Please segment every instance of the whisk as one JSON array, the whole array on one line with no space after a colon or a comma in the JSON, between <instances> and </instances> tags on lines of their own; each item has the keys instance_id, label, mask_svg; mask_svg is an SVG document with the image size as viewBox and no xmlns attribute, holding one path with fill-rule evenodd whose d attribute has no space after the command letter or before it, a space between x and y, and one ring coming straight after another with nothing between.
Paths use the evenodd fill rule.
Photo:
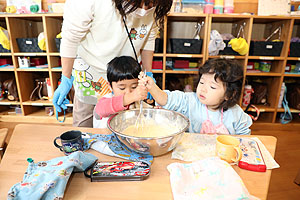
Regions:
<instances>
[{"instance_id":1,"label":"whisk","mask_svg":"<svg viewBox=\"0 0 300 200\"><path fill-rule=\"evenodd\" d=\"M143 112L143 100L140 100L140 108L139 113L136 120L135 125L136 129L139 129L140 126L143 130L144 122L144 115L142 114ZM146 69L144 72L143 78L146 77Z\"/></svg>"}]
</instances>

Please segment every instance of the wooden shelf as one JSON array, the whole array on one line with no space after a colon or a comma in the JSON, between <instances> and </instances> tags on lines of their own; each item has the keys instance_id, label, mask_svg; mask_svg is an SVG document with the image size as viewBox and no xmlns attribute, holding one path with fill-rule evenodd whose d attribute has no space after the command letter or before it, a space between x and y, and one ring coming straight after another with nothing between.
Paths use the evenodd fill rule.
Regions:
<instances>
[{"instance_id":1,"label":"wooden shelf","mask_svg":"<svg viewBox=\"0 0 300 200\"><path fill-rule=\"evenodd\" d=\"M186 58L203 58L203 55L201 54L174 54L168 53L167 52L166 57L171 57Z\"/></svg>"},{"instance_id":2,"label":"wooden shelf","mask_svg":"<svg viewBox=\"0 0 300 200\"><path fill-rule=\"evenodd\" d=\"M300 113L300 110L294 109L293 108L289 108L291 113ZM285 112L284 108L279 108L278 107L277 112Z\"/></svg>"},{"instance_id":3,"label":"wooden shelf","mask_svg":"<svg viewBox=\"0 0 300 200\"><path fill-rule=\"evenodd\" d=\"M196 71L187 71L181 70L183 71L175 70L166 70L166 72L165 70L166 74L198 74L198 70Z\"/></svg>"},{"instance_id":4,"label":"wooden shelf","mask_svg":"<svg viewBox=\"0 0 300 200\"><path fill-rule=\"evenodd\" d=\"M20 105L20 102L16 101L10 101L6 99L2 99L4 100L0 100L0 106L3 105Z\"/></svg>"},{"instance_id":5,"label":"wooden shelf","mask_svg":"<svg viewBox=\"0 0 300 200\"><path fill-rule=\"evenodd\" d=\"M245 56L241 56L231 55L219 55L215 56L210 56L208 57L209 59L218 58L233 59L245 59Z\"/></svg>"},{"instance_id":6,"label":"wooden shelf","mask_svg":"<svg viewBox=\"0 0 300 200\"><path fill-rule=\"evenodd\" d=\"M36 100L34 101L26 101L21 103L24 105L39 106L53 106L53 103L51 101L45 100Z\"/></svg>"},{"instance_id":7,"label":"wooden shelf","mask_svg":"<svg viewBox=\"0 0 300 200\"><path fill-rule=\"evenodd\" d=\"M255 105L259 110L261 112L274 112L275 110L276 109L268 106L262 105ZM255 112L257 111L253 108L249 108L249 111L254 112ZM247 108L243 106L242 109L244 110Z\"/></svg>"},{"instance_id":8,"label":"wooden shelf","mask_svg":"<svg viewBox=\"0 0 300 200\"><path fill-rule=\"evenodd\" d=\"M154 57L163 61L163 68L159 70L153 70L155 76L161 78L162 88L167 90L168 78L176 77L197 77L198 73L198 68L194 71L184 70L171 70L165 65L170 60L193 60L201 65L208 59L218 58L235 59L244 67L244 77L251 80L256 77L265 81L268 85L268 102L270 106L265 106L257 105L261 113L260 117L255 123L278 123L278 114L284 112L283 108L279 109L277 107L280 94L281 85L284 79L300 79L300 74L291 74L283 73L287 62L293 63L300 60L300 57L288 57L289 46L291 37L300 37L299 33L300 20L300 16L264 16L232 14L199 14L177 13L170 13L165 19L161 33L161 37L163 42L163 49L162 53L154 53ZM0 53L0 56L13 58L14 68L0 68L0 78L10 78L15 77L17 85L20 102L4 100L0 102L0 121L44 122L49 123L59 123L54 116L46 116L44 107L53 107L52 102L40 100L36 101L28 101L30 94L35 86L33 80L39 77L49 77L52 91L55 90L62 71L59 60L60 54L57 50L55 42L56 35L61 31L61 27L63 20L63 14L2 14L1 19L2 24L9 32L11 44L11 53ZM208 47L211 30L217 30L221 33L230 33L236 37L238 28L241 24L245 24L243 37L245 38L249 45L251 40L261 40L271 33L277 26L282 25L281 39L284 43L280 56L250 56L249 53L244 56L236 55L225 55L209 56ZM195 31L195 22L203 23L200 34L202 41L202 49L200 54L177 54L169 53L169 38L192 38ZM36 37L41 31L45 32L47 47L46 51L33 53L29 52L20 52L15 38L25 38ZM18 56L39 57L46 57L48 68L19 68L18 63ZM248 61L254 60L262 60L272 61L272 67L270 72L250 73L246 70ZM22 110L23 115L19 115L13 114L14 110L9 106L20 106ZM296 119L292 123L300 123L300 119L296 117L299 111L291 108L291 110ZM65 124L72 124L72 114L68 112ZM250 112L256 112L251 107ZM29 29L29 22L33 26Z\"/></svg>"},{"instance_id":9,"label":"wooden shelf","mask_svg":"<svg viewBox=\"0 0 300 200\"><path fill-rule=\"evenodd\" d=\"M30 67L28 68L17 68L16 71L20 71L21 73L21 71L36 72L48 72L49 71L48 68L42 68Z\"/></svg>"},{"instance_id":10,"label":"wooden shelf","mask_svg":"<svg viewBox=\"0 0 300 200\"><path fill-rule=\"evenodd\" d=\"M277 77L281 76L281 73L277 73L267 72L256 72L258 73L254 72L256 73L251 73L247 72L246 75L249 76L273 76Z\"/></svg>"},{"instance_id":11,"label":"wooden shelf","mask_svg":"<svg viewBox=\"0 0 300 200\"><path fill-rule=\"evenodd\" d=\"M47 56L47 53L42 53L38 52L34 53L30 52L18 52L13 54L16 56L26 56L24 57L30 56L28 57L33 56Z\"/></svg>"},{"instance_id":12,"label":"wooden shelf","mask_svg":"<svg viewBox=\"0 0 300 200\"><path fill-rule=\"evenodd\" d=\"M283 60L286 58L284 57L280 57L266 56L249 56L248 59L252 59L255 60L253 59L258 60L271 60L269 61L276 60Z\"/></svg>"}]
</instances>

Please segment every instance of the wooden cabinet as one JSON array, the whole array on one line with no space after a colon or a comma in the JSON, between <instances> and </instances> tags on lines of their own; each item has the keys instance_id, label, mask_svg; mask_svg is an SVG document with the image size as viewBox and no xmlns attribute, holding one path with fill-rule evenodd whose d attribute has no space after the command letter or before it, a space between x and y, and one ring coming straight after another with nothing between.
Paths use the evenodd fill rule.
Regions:
<instances>
[{"instance_id":1,"label":"wooden cabinet","mask_svg":"<svg viewBox=\"0 0 300 200\"><path fill-rule=\"evenodd\" d=\"M58 123L55 117L46 114L46 107L54 108L51 99L42 99L34 100L30 99L32 92L36 86L35 80L41 78L49 78L51 91L54 91L61 76L61 68L59 52L56 47L55 40L56 35L60 33L63 19L61 14L36 14L32 15L1 15L0 20L1 26L7 29L10 37L11 51L10 53L0 53L0 58L11 58L14 68L6 67L0 67L0 80L3 81L11 78L15 78L19 97L18 101L10 101L6 99L0 101L0 121L13 121L30 122L53 123ZM34 52L33 50L20 49L16 38L37 38L42 31L44 33L46 44L46 50ZM41 67L32 67L26 68L19 66L18 58L23 58L28 57L32 60L38 58L46 61L47 66ZM66 116L66 123L72 123L72 117L70 113ZM14 113L17 106L19 114Z\"/></svg>"},{"instance_id":2,"label":"wooden cabinet","mask_svg":"<svg viewBox=\"0 0 300 200\"><path fill-rule=\"evenodd\" d=\"M194 15L183 13L171 13L166 18L160 33L162 44L162 52L154 54L154 60L162 61L162 69L155 69L153 72L158 84L164 89L185 89L183 88L178 88L178 82L182 82L182 84L190 84L194 90L197 82L198 67L202 65L207 59L217 58L221 57L225 58L238 60L242 66L244 66L245 81L243 85L247 84L254 79L259 79L268 85L268 105L256 105L260 110L261 113L259 119L254 123L280 123L280 115L284 112L284 108L278 108L278 104L282 82L296 81L300 82L300 74L286 73L285 69L287 65L295 65L300 59L300 57L289 57L289 53L290 41L292 37L300 37L300 17L255 16L247 15L226 15L204 14ZM58 123L54 116L48 116L45 112L45 107L53 107L51 100L30 100L30 95L35 86L34 80L41 77L50 79L52 92L56 89L61 75L61 70L60 58L55 41L55 37L61 30L62 23L63 19L61 14L36 14L32 15L0 15L0 25L8 30L10 36L11 48L11 52L4 53L0 53L0 58L12 59L13 67L0 67L0 80L15 78L19 97L19 101L0 100L0 121L14 121ZM208 50L211 30L218 30L219 33L229 33L236 37L242 25L244 31L239 34L245 38L250 47L251 41L261 40L268 37L280 26L280 39L283 43L282 52L277 56L264 56L247 54L242 56L234 54L230 55L209 55ZM196 30L200 25L199 37L202 41L202 49L197 53L190 54L182 53L172 53L171 48L171 38L189 39L194 37ZM42 52L21 52L17 44L16 38L37 38L40 32L44 32L46 41L46 50ZM46 58L48 66L45 68L20 68L17 57ZM270 72L264 72L256 73L247 71L247 66L249 62L267 61L272 64ZM176 60L183 61L188 60L195 64L194 68L185 69L169 68ZM300 124L299 110L291 109L294 117L292 123ZM67 113L66 124L71 124L72 120L71 113ZM14 114L14 107L19 107L23 114ZM270 39L277 39L279 34L274 34Z\"/></svg>"},{"instance_id":3,"label":"wooden cabinet","mask_svg":"<svg viewBox=\"0 0 300 200\"><path fill-rule=\"evenodd\" d=\"M260 117L255 123L280 123L280 115L284 112L284 108L278 108L278 105L282 83L292 81L300 82L300 74L284 72L287 64L295 65L300 59L300 57L289 57L289 53L290 41L292 37L300 37L300 32L299 28L300 22L300 17L261 16L241 15L218 15L214 14L204 15L191 15L183 13L172 13L166 18L163 30L163 40L164 42L162 54L155 54L156 57L160 57L163 61L163 70L154 71L162 76L162 89L168 89L168 78L172 75L176 75L177 79L183 79L187 76L196 76L197 71L192 71L184 70L180 71L176 70L171 70L166 67L166 61L170 58L184 58L188 60L196 58L199 60L199 64L203 64L207 59L218 58L237 59L244 68L245 80L243 85L250 83L254 80L259 80L267 84L268 91L267 96L267 105L256 105L260 111ZM245 38L249 46L254 43L250 41L260 41L271 36L269 41L277 39L283 42L282 49L279 55L274 56L252 55L249 52L243 56L234 54L224 55L209 55L208 48L211 30L217 30L220 34L225 33L229 33L236 37L239 31L242 25L244 31L240 33L241 37ZM197 22L205 22L200 35L203 40L202 54L175 54L169 53L169 47L168 43L170 38L183 37L192 37L186 33L186 27L179 24L184 22L194 24L190 27L194 27ZM267 62L271 64L270 72L259 72L247 71L247 66L249 62ZM290 109L293 115L293 119L291 123L299 124L300 120L299 115L300 111L295 109ZM181 26L174 30L172 23L176 23L176 26ZM255 109L250 109L250 112L255 112ZM192 80L197 81L197 77ZM194 82L195 87L198 82ZM240 104L243 102L241 97ZM195 32L192 29L190 33ZM279 27L280 31L276 31Z\"/></svg>"}]
</instances>

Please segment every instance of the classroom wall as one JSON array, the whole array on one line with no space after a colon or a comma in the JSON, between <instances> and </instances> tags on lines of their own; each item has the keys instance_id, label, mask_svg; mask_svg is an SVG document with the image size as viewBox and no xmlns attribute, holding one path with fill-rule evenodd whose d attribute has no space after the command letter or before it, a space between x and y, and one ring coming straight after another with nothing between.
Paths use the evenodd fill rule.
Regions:
<instances>
[{"instance_id":1,"label":"classroom wall","mask_svg":"<svg viewBox=\"0 0 300 200\"><path fill-rule=\"evenodd\" d=\"M239 13L248 12L252 13L257 14L258 2L258 0L234 0L234 12ZM0 4L2 7L2 11L4 11L6 6L6 0L0 0ZM42 0L42 7L43 9L47 9L47 0ZM65 2L65 0L56 0L57 3L61 3ZM82 0L83 2L85 1L83 0Z\"/></svg>"}]
</instances>

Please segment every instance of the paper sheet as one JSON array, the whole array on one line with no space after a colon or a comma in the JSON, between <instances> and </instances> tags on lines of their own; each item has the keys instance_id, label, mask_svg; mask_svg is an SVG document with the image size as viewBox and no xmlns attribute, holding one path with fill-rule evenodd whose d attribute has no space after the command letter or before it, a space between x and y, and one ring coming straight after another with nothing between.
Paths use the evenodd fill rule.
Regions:
<instances>
[{"instance_id":1,"label":"paper sheet","mask_svg":"<svg viewBox=\"0 0 300 200\"><path fill-rule=\"evenodd\" d=\"M183 137L174 150L173 149L172 155L172 159L177 159L187 161L194 161L204 159L210 157L215 157L216 139L217 135L197 134L189 133L185 133ZM276 161L273 158L262 142L256 137L252 137L251 139L253 139L257 142L259 146L266 165L267 169L271 169L278 168L280 167Z\"/></svg>"}]
</instances>

